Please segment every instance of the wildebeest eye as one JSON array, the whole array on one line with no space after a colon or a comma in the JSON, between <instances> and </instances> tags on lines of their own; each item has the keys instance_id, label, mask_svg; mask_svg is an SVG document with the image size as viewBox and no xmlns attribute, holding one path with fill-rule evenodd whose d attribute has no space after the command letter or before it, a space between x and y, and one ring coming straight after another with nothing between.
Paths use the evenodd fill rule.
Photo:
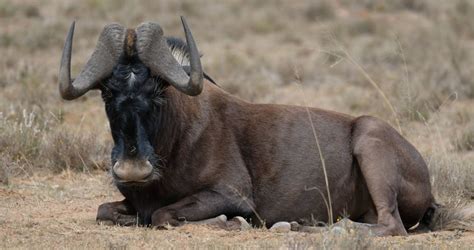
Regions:
<instances>
[{"instance_id":1,"label":"wildebeest eye","mask_svg":"<svg viewBox=\"0 0 474 250\"><path fill-rule=\"evenodd\" d=\"M101 94L103 101L106 102L110 101L112 98L118 94L120 88L118 84L120 83L112 79L109 79L103 82L100 86Z\"/></svg>"}]
</instances>

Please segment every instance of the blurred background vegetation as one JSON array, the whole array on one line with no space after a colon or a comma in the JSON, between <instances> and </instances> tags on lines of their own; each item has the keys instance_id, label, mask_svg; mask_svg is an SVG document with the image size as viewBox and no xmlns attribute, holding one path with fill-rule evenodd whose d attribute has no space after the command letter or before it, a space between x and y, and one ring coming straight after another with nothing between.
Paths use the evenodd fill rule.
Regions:
<instances>
[{"instance_id":1,"label":"blurred background vegetation","mask_svg":"<svg viewBox=\"0 0 474 250\"><path fill-rule=\"evenodd\" d=\"M361 0L237 1L187 0L181 1L147 0L142 1L104 0L69 1L55 0L35 1L31 0L13 1L0 0L0 169L4 179L73 171L88 172L108 169L111 140L100 94L94 91L73 102L62 101L58 93L57 76L63 40L72 20L77 20L72 63L73 74L77 74L94 49L97 38L104 25L115 21L131 28L147 20L159 21L167 35L182 37L179 15L185 15L203 55L203 66L224 90L251 102L305 105L303 95L308 101L307 105L348 113L353 115L370 114L386 120L396 127L400 124L401 131L422 153L429 165L436 196L444 202L456 202L470 200L474 195L474 20L474 2L467 0Z\"/></svg>"}]
</instances>

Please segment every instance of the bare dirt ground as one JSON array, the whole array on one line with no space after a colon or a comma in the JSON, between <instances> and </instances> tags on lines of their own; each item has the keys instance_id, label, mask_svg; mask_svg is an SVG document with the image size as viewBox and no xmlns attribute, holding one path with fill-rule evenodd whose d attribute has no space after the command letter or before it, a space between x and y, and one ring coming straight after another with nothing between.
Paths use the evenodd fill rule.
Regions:
<instances>
[{"instance_id":1,"label":"bare dirt ground","mask_svg":"<svg viewBox=\"0 0 474 250\"><path fill-rule=\"evenodd\" d=\"M94 221L97 207L104 202L121 199L107 176L110 150L112 142L100 93L93 91L73 102L61 101L57 88L57 75L64 38L72 19L77 21L73 50L72 72L76 75L92 52L101 29L108 23L115 22L131 27L148 20L159 21L167 35L182 37L179 15L185 15L200 49L204 68L223 89L245 100L258 103L274 103L313 106L356 115L367 114L379 117L389 122L420 150L429 167L434 194L437 201L450 207L474 206L474 66L474 2L467 0L365 0L361 1L335 0L262 1L162 0L127 1L123 0L72 0L16 1L0 0L0 248L237 248L360 248L474 249L474 220L462 221L464 230L440 231L403 237L372 238L352 231L342 234L333 232L329 229L322 233L272 233L264 229L254 229L242 232L231 232L200 226L186 226L165 231L98 225Z\"/></svg>"},{"instance_id":2,"label":"bare dirt ground","mask_svg":"<svg viewBox=\"0 0 474 250\"><path fill-rule=\"evenodd\" d=\"M445 249L451 248L470 249L474 246L474 232L447 231L428 233L402 237L371 238L352 232L336 234L329 230L323 233L274 233L264 229L252 229L248 231L227 231L205 226L188 225L168 230L155 230L150 228L97 225L94 219L98 206L105 201L120 200L121 196L111 185L105 174L91 174L64 173L60 175L41 177L32 177L27 180L12 180L15 184L0 189L0 248L30 248L41 249L62 247L71 248L159 248L281 248L381 248L390 247L394 248Z\"/></svg>"}]
</instances>

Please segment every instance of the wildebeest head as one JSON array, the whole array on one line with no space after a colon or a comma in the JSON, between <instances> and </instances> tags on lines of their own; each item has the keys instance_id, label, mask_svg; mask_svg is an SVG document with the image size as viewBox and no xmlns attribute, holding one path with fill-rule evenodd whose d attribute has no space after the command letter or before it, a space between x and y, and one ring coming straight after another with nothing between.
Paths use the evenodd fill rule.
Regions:
<instances>
[{"instance_id":1,"label":"wildebeest head","mask_svg":"<svg viewBox=\"0 0 474 250\"><path fill-rule=\"evenodd\" d=\"M160 160L155 151L157 147L156 140L161 117L162 97L163 90L169 85L188 95L198 95L202 90L203 73L200 61L200 56L186 21L182 19L187 45L179 40L164 37L161 27L156 23L143 23L135 29L126 29L118 24L107 25L103 30L100 36L95 50L81 72L73 81L70 77L70 68L74 23L72 24L67 36L62 56L59 77L59 84L61 96L65 99L70 100L80 97L91 89L101 89L115 145L112 152L112 173L115 181L120 185L146 183L159 178L159 173L158 169Z\"/></svg>"}]
</instances>

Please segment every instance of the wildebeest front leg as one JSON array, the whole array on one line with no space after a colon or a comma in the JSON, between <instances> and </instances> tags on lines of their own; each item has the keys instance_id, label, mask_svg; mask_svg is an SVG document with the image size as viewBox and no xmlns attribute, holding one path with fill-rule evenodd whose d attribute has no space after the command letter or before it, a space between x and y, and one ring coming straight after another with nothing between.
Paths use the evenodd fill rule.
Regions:
<instances>
[{"instance_id":1,"label":"wildebeest front leg","mask_svg":"<svg viewBox=\"0 0 474 250\"><path fill-rule=\"evenodd\" d=\"M168 225L177 226L184 224L187 222L194 222L206 220L222 214L247 215L251 210L247 204L241 201L232 199L223 195L218 192L210 191L202 191L198 193L184 198L175 203L161 208L155 211L152 215L152 227L164 228Z\"/></svg>"},{"instance_id":2,"label":"wildebeest front leg","mask_svg":"<svg viewBox=\"0 0 474 250\"><path fill-rule=\"evenodd\" d=\"M129 226L137 224L137 218L135 209L130 205L126 199L120 201L101 204L98 209L96 220L99 223L106 222L110 222L116 225Z\"/></svg>"}]
</instances>

